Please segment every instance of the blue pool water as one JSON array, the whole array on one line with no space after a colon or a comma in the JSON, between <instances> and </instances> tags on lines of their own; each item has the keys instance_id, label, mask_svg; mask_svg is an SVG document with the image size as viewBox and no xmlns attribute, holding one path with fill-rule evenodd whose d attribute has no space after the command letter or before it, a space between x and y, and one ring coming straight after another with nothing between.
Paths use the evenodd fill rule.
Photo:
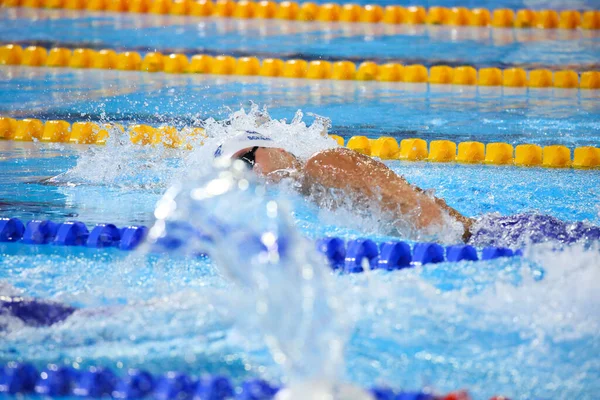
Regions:
<instances>
[{"instance_id":1,"label":"blue pool water","mask_svg":"<svg viewBox=\"0 0 600 400\"><path fill-rule=\"evenodd\" d=\"M346 137L362 134L373 137L385 135L403 139L409 137L422 137L427 139L478 140L485 142L506 141L511 143L564 144L570 146L596 145L599 141L600 127L600 94L595 91L547 89L469 87L400 83L316 81L280 79L274 78L149 74L119 71L93 71L60 69L3 67L0 71L0 89L8 95L0 99L0 112L20 117L59 118L74 121L83 119L106 120L129 123L140 121L178 125L188 125L210 117L225 118L232 111L248 105L250 101L266 106L273 117L291 120L297 109L329 117L334 121L333 132Z\"/></svg>"},{"instance_id":2,"label":"blue pool water","mask_svg":"<svg viewBox=\"0 0 600 400\"><path fill-rule=\"evenodd\" d=\"M600 388L600 299L596 285L600 277L598 244L565 246L558 252L552 244L525 248L525 257L476 262L442 263L394 272L331 276L331 291L342 306L336 319L345 326L347 340L342 375L347 380L364 387L382 384L409 391L430 387L441 393L466 387L475 400L501 393L514 399L594 399ZM311 124L311 112L332 119L331 133L352 136L468 140L567 145L571 147L600 144L600 104L598 91L492 88L390 83L371 83L153 74L132 72L9 67L0 67L0 115L24 118L83 120L192 126L210 117L225 119L242 106L249 110L251 101L266 107L273 118L291 120L299 108ZM231 282L214 262L205 258L90 249L0 243L0 295L21 295L61 301L81 309L63 323L36 329L0 315L0 361L23 360L40 364L55 362L79 366L105 365L121 373L129 367L143 368L158 374L174 369L196 375L207 372L226 374L236 380L257 376L276 382L287 382L286 370L274 361L262 333L265 321L248 291ZM364 31L331 36L320 24L275 24L253 21L204 20L30 10L0 10L0 40L73 46L82 44L122 49L206 51L233 54L246 52L285 57L297 54L342 58L346 57L455 62L471 62L478 66L538 63L543 66L580 68L598 64L598 38L578 32L536 31L526 40L515 40L521 31L485 29L485 40L474 39L469 30L409 31L374 34L371 42ZM153 225L156 204L173 182L193 180L190 165L207 165L202 153L110 143L104 147L0 141L0 216L102 223ZM600 225L599 170L566 170L386 161L387 165L412 183L434 192L466 216L533 212ZM334 211L320 210L310 202L283 189L275 194L293 205L292 221L303 236L313 239L331 235L349 239L367 237L377 241L393 239L380 215L366 215L349 207ZM502 2L503 6L561 7L547 2ZM243 31L262 28L273 33L248 37ZM491 40L508 32L511 42ZM283 33L284 28L302 29L304 33ZM592 7L592 2L582 2L574 8ZM44 180L61 174L53 183Z\"/></svg>"},{"instance_id":3,"label":"blue pool water","mask_svg":"<svg viewBox=\"0 0 600 400\"><path fill-rule=\"evenodd\" d=\"M88 223L102 223L109 222L121 225L132 223L150 225L153 220L152 212L157 201L173 179L177 178L184 168L178 157L154 160L154 170L138 171L143 162L139 160L112 158L113 165L99 165L94 169L82 171L70 180L71 184L49 184L41 181L65 172L76 165L78 158L87 151L85 146L57 146L42 144L0 142L0 158L3 167L2 173L0 213L25 219L41 217L53 220L79 219ZM388 165L411 182L424 189L432 189L450 205L466 215L474 217L493 212L509 215L526 212L536 212L553 215L567 221L587 220L595 224L600 224L598 176L596 171L576 170L567 171L550 169L474 166L456 164L452 165L390 161ZM344 224L327 225L317 219L314 210L306 212L303 233L314 237L350 233L343 229ZM100 170L123 169L121 173L105 175ZM148 149L139 151L140 160ZM311 208L300 201L298 206Z\"/></svg>"},{"instance_id":4,"label":"blue pool water","mask_svg":"<svg viewBox=\"0 0 600 400\"><path fill-rule=\"evenodd\" d=\"M267 25L262 20L202 19L190 17L120 14L93 14L60 10L10 9L0 11L0 36L5 42L40 43L48 46L58 44L74 47L111 48L150 51L221 54L313 59L349 59L359 62L364 60L397 61L407 64L420 63L427 65L445 64L456 65L468 64L483 67L523 66L533 68L546 67L554 69L571 68L582 70L592 70L600 65L600 34L595 31L550 30L528 29L455 28L442 26L416 26L376 24L357 24L279 21Z\"/></svg>"}]
</instances>

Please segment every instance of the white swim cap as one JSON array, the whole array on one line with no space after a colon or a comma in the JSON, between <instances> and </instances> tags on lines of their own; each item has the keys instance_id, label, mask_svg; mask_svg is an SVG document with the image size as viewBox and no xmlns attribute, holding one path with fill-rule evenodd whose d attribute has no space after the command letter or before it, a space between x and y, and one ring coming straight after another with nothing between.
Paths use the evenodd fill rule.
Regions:
<instances>
[{"instance_id":1,"label":"white swim cap","mask_svg":"<svg viewBox=\"0 0 600 400\"><path fill-rule=\"evenodd\" d=\"M277 148L281 146L271 139L257 132L251 131L240 131L236 135L225 140L216 150L214 154L215 158L221 157L230 158L236 153L245 148L260 147Z\"/></svg>"}]
</instances>

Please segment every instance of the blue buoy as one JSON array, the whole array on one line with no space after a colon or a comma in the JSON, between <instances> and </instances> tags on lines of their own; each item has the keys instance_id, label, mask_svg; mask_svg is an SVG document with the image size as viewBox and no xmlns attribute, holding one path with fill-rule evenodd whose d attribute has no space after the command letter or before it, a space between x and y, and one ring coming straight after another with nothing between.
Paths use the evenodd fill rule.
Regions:
<instances>
[{"instance_id":1,"label":"blue buoy","mask_svg":"<svg viewBox=\"0 0 600 400\"><path fill-rule=\"evenodd\" d=\"M375 397L376 400L395 400L396 398L396 394L391 388L383 387L375 387L370 390L371 394Z\"/></svg>"},{"instance_id":2,"label":"blue buoy","mask_svg":"<svg viewBox=\"0 0 600 400\"><path fill-rule=\"evenodd\" d=\"M85 244L89 235L89 231L84 223L77 221L72 221L63 223L59 226L53 243L57 245L66 246L79 246Z\"/></svg>"},{"instance_id":3,"label":"blue buoy","mask_svg":"<svg viewBox=\"0 0 600 400\"><path fill-rule=\"evenodd\" d=\"M111 370L100 368L90 368L90 370L85 371L78 376L73 387L72 392L75 395L81 397L90 397L97 398L105 396L111 396L113 391L118 385L118 379Z\"/></svg>"},{"instance_id":4,"label":"blue buoy","mask_svg":"<svg viewBox=\"0 0 600 400\"><path fill-rule=\"evenodd\" d=\"M226 377L220 376L207 376L201 378L195 390L193 400L223 400L228 399L234 396L234 389L230 381Z\"/></svg>"},{"instance_id":5,"label":"blue buoy","mask_svg":"<svg viewBox=\"0 0 600 400\"><path fill-rule=\"evenodd\" d=\"M414 245L413 252L413 262L423 264L434 263L438 263L444 261L444 250L442 246L436 243L418 243Z\"/></svg>"},{"instance_id":6,"label":"blue buoy","mask_svg":"<svg viewBox=\"0 0 600 400\"><path fill-rule=\"evenodd\" d=\"M0 369L0 393L13 394L25 394L32 393L35 388L35 384L39 375L35 367L29 364L25 364L12 362Z\"/></svg>"},{"instance_id":7,"label":"blue buoy","mask_svg":"<svg viewBox=\"0 0 600 400\"><path fill-rule=\"evenodd\" d=\"M514 252L514 256L517 256L522 257L523 255L523 249L518 249Z\"/></svg>"},{"instance_id":8,"label":"blue buoy","mask_svg":"<svg viewBox=\"0 0 600 400\"><path fill-rule=\"evenodd\" d=\"M358 239L348 242L348 244L345 261L345 271L351 273L363 272L363 261L365 258L369 262L370 268L375 268L377 265L378 249L376 244L371 239Z\"/></svg>"},{"instance_id":9,"label":"blue buoy","mask_svg":"<svg viewBox=\"0 0 600 400\"><path fill-rule=\"evenodd\" d=\"M196 384L191 379L191 378L184 374L173 372L168 372L167 374L157 379L152 397L158 400L169 400L190 399L193 395Z\"/></svg>"},{"instance_id":10,"label":"blue buoy","mask_svg":"<svg viewBox=\"0 0 600 400\"><path fill-rule=\"evenodd\" d=\"M58 224L48 220L44 221L38 220L32 220L27 223L22 239L22 242L28 244L45 244L49 243L54 240L57 233L58 228Z\"/></svg>"},{"instance_id":11,"label":"blue buoy","mask_svg":"<svg viewBox=\"0 0 600 400\"><path fill-rule=\"evenodd\" d=\"M112 246L118 243L120 239L120 231L115 225L111 224L97 224L92 230L89 235L86 243L87 247L99 248L108 247Z\"/></svg>"},{"instance_id":12,"label":"blue buoy","mask_svg":"<svg viewBox=\"0 0 600 400\"><path fill-rule=\"evenodd\" d=\"M145 239L148 229L147 227L143 226L128 226L128 227L121 229L121 238L119 244L119 248L123 250L131 250L135 248Z\"/></svg>"},{"instance_id":13,"label":"blue buoy","mask_svg":"<svg viewBox=\"0 0 600 400\"><path fill-rule=\"evenodd\" d=\"M334 237L330 238L325 238L317 240L316 244L317 250L324 254L327 258L332 269L337 269L343 267L346 255L345 243L342 239Z\"/></svg>"},{"instance_id":14,"label":"blue buoy","mask_svg":"<svg viewBox=\"0 0 600 400\"><path fill-rule=\"evenodd\" d=\"M395 270L410 267L411 258L411 250L409 245L404 242L387 242L380 245L380 255L378 259L377 267L382 269Z\"/></svg>"},{"instance_id":15,"label":"blue buoy","mask_svg":"<svg viewBox=\"0 0 600 400\"><path fill-rule=\"evenodd\" d=\"M20 240L23 236L25 229L24 224L19 219L15 218L0 218L0 242L14 242Z\"/></svg>"},{"instance_id":16,"label":"blue buoy","mask_svg":"<svg viewBox=\"0 0 600 400\"><path fill-rule=\"evenodd\" d=\"M458 262L464 260L473 261L477 261L478 259L477 253L476 249L472 246L468 245L453 245L455 246L450 246L446 248L446 257L447 261Z\"/></svg>"},{"instance_id":17,"label":"blue buoy","mask_svg":"<svg viewBox=\"0 0 600 400\"><path fill-rule=\"evenodd\" d=\"M73 387L74 382L77 378L78 374L74 369L67 367L49 366L47 369L43 370L35 386L35 392L41 395L50 396L66 396L70 394Z\"/></svg>"},{"instance_id":18,"label":"blue buoy","mask_svg":"<svg viewBox=\"0 0 600 400\"><path fill-rule=\"evenodd\" d=\"M155 381L154 383L154 378L149 372L134 369L130 369L125 377L119 381L115 389L112 394L112 397L119 399L141 399L147 397L154 389Z\"/></svg>"},{"instance_id":19,"label":"blue buoy","mask_svg":"<svg viewBox=\"0 0 600 400\"><path fill-rule=\"evenodd\" d=\"M237 400L268 400L272 399L279 389L270 385L269 383L263 380L259 379L254 379L246 381L242 384L242 389L240 393L236 397Z\"/></svg>"},{"instance_id":20,"label":"blue buoy","mask_svg":"<svg viewBox=\"0 0 600 400\"><path fill-rule=\"evenodd\" d=\"M487 247L483 249L482 254L482 260L487 260L494 259L502 257L511 257L514 255L512 250L507 248L499 247Z\"/></svg>"},{"instance_id":21,"label":"blue buoy","mask_svg":"<svg viewBox=\"0 0 600 400\"><path fill-rule=\"evenodd\" d=\"M423 393L415 392L416 393L408 392L405 392L398 394L395 399L396 400L435 400L435 397L432 395L427 393Z\"/></svg>"}]
</instances>

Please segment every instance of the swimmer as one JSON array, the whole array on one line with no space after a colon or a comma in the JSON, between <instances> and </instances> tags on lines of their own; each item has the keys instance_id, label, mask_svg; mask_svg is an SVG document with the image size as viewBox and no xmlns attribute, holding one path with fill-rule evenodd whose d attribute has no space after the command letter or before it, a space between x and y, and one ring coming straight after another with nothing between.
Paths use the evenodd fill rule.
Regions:
<instances>
[{"instance_id":1,"label":"swimmer","mask_svg":"<svg viewBox=\"0 0 600 400\"><path fill-rule=\"evenodd\" d=\"M339 190L345 195L365 204L376 203L382 211L390 213L395 220L406 222L419 231L438 232L444 228L444 224L454 221L462 226L463 240L467 241L470 236L470 228L473 221L447 205L444 200L437 198L410 184L401 176L395 173L383 163L367 156L346 148L333 148L318 152L304 162L285 150L277 147L276 143L269 138L256 132L242 132L224 143L215 151L215 156L242 160L255 172L271 181L277 182L283 178L291 178L297 181L302 194L313 196L326 190ZM317 196L316 200L321 204L327 203L327 198Z\"/></svg>"},{"instance_id":2,"label":"swimmer","mask_svg":"<svg viewBox=\"0 0 600 400\"><path fill-rule=\"evenodd\" d=\"M550 241L569 243L580 241L600 240L600 227L581 222L568 223L551 216L535 214L521 214L510 216L488 214L476 219L466 217L440 199L411 184L380 161L346 148L332 148L314 154L304 162L289 152L280 148L273 140L259 133L247 131L239 134L223 143L215 152L215 156L244 161L255 173L265 177L268 181L277 182L284 178L291 178L296 182L301 193L314 199L322 206L336 206L331 196L327 197L327 191L338 191L345 196L356 200L356 204L370 205L374 203L397 221L407 223L418 231L431 233L440 232L448 226L460 226L463 241L480 246L494 246L521 247L531 243Z\"/></svg>"},{"instance_id":3,"label":"swimmer","mask_svg":"<svg viewBox=\"0 0 600 400\"><path fill-rule=\"evenodd\" d=\"M50 301L45 301L33 298L26 298L19 296L0 295L0 317L7 316L16 318L22 321L25 325L34 327L49 326L67 319L76 309L73 307L59 303ZM0 323L0 332L3 332L3 327Z\"/></svg>"}]
</instances>

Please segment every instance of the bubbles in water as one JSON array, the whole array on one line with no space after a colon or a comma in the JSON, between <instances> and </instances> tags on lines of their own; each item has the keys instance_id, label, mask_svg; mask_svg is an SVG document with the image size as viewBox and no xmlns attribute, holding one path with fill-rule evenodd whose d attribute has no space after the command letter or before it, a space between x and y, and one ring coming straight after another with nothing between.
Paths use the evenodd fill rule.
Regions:
<instances>
[{"instance_id":1,"label":"bubbles in water","mask_svg":"<svg viewBox=\"0 0 600 400\"><path fill-rule=\"evenodd\" d=\"M149 235L150 247L155 250L170 251L187 254L208 254L221 272L247 291L247 295L254 300L256 313L274 360L283 366L292 381L316 378L332 381L338 380L342 362L342 352L347 333L339 302L331 289L331 277L323 259L316 251L313 243L299 235L289 214L289 204L281 195L277 195L258 183L242 161L221 160L215 171L175 185L168 190L157 206L155 213L157 220Z\"/></svg>"},{"instance_id":2,"label":"bubbles in water","mask_svg":"<svg viewBox=\"0 0 600 400\"><path fill-rule=\"evenodd\" d=\"M518 214L510 216L505 216L495 213L483 215L475 222L471 229L473 235L470 242L478 246L500 246L516 248L521 248L532 244L546 242L558 245L576 243L591 243L600 241L600 227L594 226L584 222L570 223L562 221L552 216L537 214Z\"/></svg>"},{"instance_id":3,"label":"bubbles in water","mask_svg":"<svg viewBox=\"0 0 600 400\"><path fill-rule=\"evenodd\" d=\"M546 246L537 246L527 251L526 258L509 259L472 263L443 263L393 274L377 273L372 276L357 275L338 280L338 292L350 297L360 299L359 327L350 344L347 368L353 380L377 381L407 388L419 388L428 383L440 391L454 390L458 387L467 387L475 399L489 398L492 394L502 394L514 398L591 398L599 364L590 351L595 351L599 342L600 298L593 288L600 271L599 248L587 249L575 245L560 253ZM539 267L543 270L543 280L539 276Z\"/></svg>"},{"instance_id":4,"label":"bubbles in water","mask_svg":"<svg viewBox=\"0 0 600 400\"><path fill-rule=\"evenodd\" d=\"M115 358L135 358L141 365L158 352L157 358L183 352L195 341L195 355L205 352L212 342L232 343L233 309L237 307L236 317L255 315L262 325L273 357L296 381L321 377L338 378L343 342L347 339L349 322L356 314L360 320L348 351L350 376L366 386L382 379L395 386L420 387L429 376L434 386L452 390L462 383L480 395L490 395L490 388L513 388L518 393L552 396L563 390L572 398L594 386L593 376L599 365L594 358L598 343L600 299L594 284L599 280L598 247L571 245L556 253L552 247L536 246L527 249L527 258L451 265L444 264L390 274L380 273L331 278L310 244L298 235L289 216L288 192L262 186L242 168L212 169L213 152L221 141L241 129L254 129L282 142L282 146L304 157L336 145L322 134L327 121L318 121L307 127L300 112L291 124L270 120L265 111L254 107L248 112L240 110L225 121L207 120L205 145L189 152L131 145L127 135L115 131L106 147L92 149L79 159L77 167L56 180L66 182L163 188L177 178L156 209L157 223L153 230L154 246L194 257L207 252L219 265L219 271L238 284L239 290L210 288L219 284L196 277L191 290L165 290L171 280L185 287L186 268L200 268L190 261L178 264L178 271L167 269L172 259L152 268L159 282L137 286L145 274L135 275L137 258L109 274L99 268L85 278L96 284L72 276L55 281L65 290L56 296L66 301L79 301L91 293L99 301L128 303L124 306L80 311L64 325L37 331L12 325L26 340L6 335L5 355L11 348L28 349L30 358L41 352L73 356L85 350L90 358L106 355ZM322 211L319 219L335 223L348 218L360 232L387 231L389 221L377 212L358 216L351 203L332 211ZM500 245L526 244L501 235ZM55 260L45 265L49 272L65 261ZM170 340L177 337L191 339L174 344ZM148 289L150 299L136 297ZM221 347L213 353L220 359L224 352ZM14 290L0 286L0 292Z\"/></svg>"},{"instance_id":5,"label":"bubbles in water","mask_svg":"<svg viewBox=\"0 0 600 400\"><path fill-rule=\"evenodd\" d=\"M51 179L50 182L61 185L76 184L88 184L106 186L151 188L166 188L176 179L195 171L201 172L210 170L215 151L221 142L233 136L240 130L253 130L270 137L283 148L302 158L306 158L317 151L337 146L335 141L327 137L327 130L330 126L330 120L313 114L315 120L310 126L305 124L301 110L297 112L291 123L271 119L266 109L261 109L253 103L249 111L242 109L229 115L225 120L218 121L212 118L199 122L199 126L205 129L205 137L190 135L194 127L186 126L181 129L186 139L181 149L168 148L161 145L140 145L132 143L126 128L124 132L116 126L109 128L109 137L105 146L92 146L78 157L76 166L65 173ZM190 152L186 147L194 148Z\"/></svg>"},{"instance_id":6,"label":"bubbles in water","mask_svg":"<svg viewBox=\"0 0 600 400\"><path fill-rule=\"evenodd\" d=\"M76 166L68 171L49 180L49 182L57 184L88 184L102 186L113 186L127 188L144 188L148 189L162 187L168 182L179 167L179 159L185 150L170 149L163 146L144 146L133 144L130 139L129 133L121 131L117 126L109 128L109 137L105 146L91 146L78 157Z\"/></svg>"},{"instance_id":7,"label":"bubbles in water","mask_svg":"<svg viewBox=\"0 0 600 400\"><path fill-rule=\"evenodd\" d=\"M284 120L271 119L266 108L260 109L257 104L253 104L248 112L244 109L232 113L227 119L220 121L210 118L204 122L205 132L207 136L203 146L195 148L185 160L185 170L190 171L208 172L212 167L212 161L215 151L220 144L236 135L241 131L255 131L273 140L279 147L293 154L301 160L305 160L316 152L330 148L338 147L337 143L326 135L331 124L327 118L311 114L315 119L313 123L307 126L303 120L304 116L301 110L297 112L289 124Z\"/></svg>"}]
</instances>

